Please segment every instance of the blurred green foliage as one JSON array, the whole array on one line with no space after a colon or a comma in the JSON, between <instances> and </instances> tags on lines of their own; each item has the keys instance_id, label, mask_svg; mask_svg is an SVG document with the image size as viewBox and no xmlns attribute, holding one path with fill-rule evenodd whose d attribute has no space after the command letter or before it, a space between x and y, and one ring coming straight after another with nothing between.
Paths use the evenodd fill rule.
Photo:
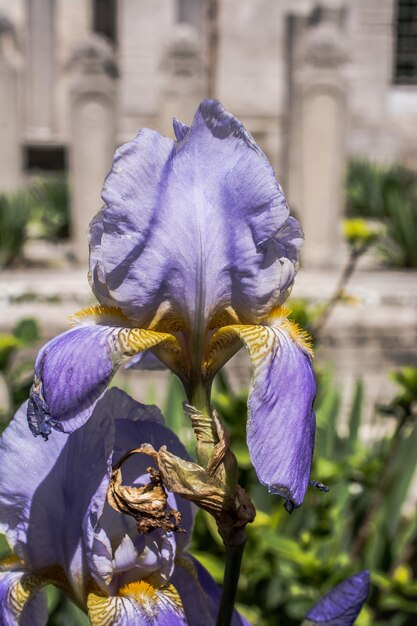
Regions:
<instances>
[{"instance_id":1,"label":"blurred green foliage","mask_svg":"<svg viewBox=\"0 0 417 626\"><path fill-rule=\"evenodd\" d=\"M257 508L256 521L248 527L248 538L239 586L238 607L251 623L257 626L299 626L306 611L327 591L347 576L365 568L371 569L373 585L369 601L357 620L357 626L414 626L417 619L417 518L412 507L408 506L417 464L417 368L405 367L391 375L399 390L389 404L377 407L378 416L367 427L372 429L387 424L384 436L375 430L364 435L364 389L361 381L357 381L348 410L342 413L341 395L330 370L318 372L317 421L316 450L311 479L322 481L331 488L327 494L310 487L303 506L290 515L284 510L282 499L272 495L260 484L252 467L245 440L247 390L233 390L224 371L217 376L214 387L214 403L231 433L233 449L239 462L241 484L249 493ZM21 357L39 336L35 320L23 320L7 335L0 336L0 371L9 381L13 408L27 397L33 363ZM223 575L224 550L214 522L208 514L199 510L196 519L191 550L220 584ZM163 409L167 424L177 432L191 454L194 448L194 438L188 422L182 411L183 389L177 378L172 374ZM47 626L85 626L88 622L86 616L55 588L47 587L50 616ZM293 308L292 318L311 326L311 314L320 315L300 300ZM0 539L0 559L9 553L4 539Z\"/></svg>"},{"instance_id":2,"label":"blurred green foliage","mask_svg":"<svg viewBox=\"0 0 417 626\"><path fill-rule=\"evenodd\" d=\"M28 192L22 192L11 194L0 194L0 269L9 267L22 258L23 252L23 248L26 238L26 228L31 212L31 198Z\"/></svg>"},{"instance_id":3,"label":"blurred green foliage","mask_svg":"<svg viewBox=\"0 0 417 626\"><path fill-rule=\"evenodd\" d=\"M376 242L382 234L382 229L372 224L361 218L352 218L350 219L345 219L342 224L344 238L352 249L355 250L356 254L360 254Z\"/></svg>"},{"instance_id":4,"label":"blurred green foliage","mask_svg":"<svg viewBox=\"0 0 417 626\"><path fill-rule=\"evenodd\" d=\"M0 194L0 269L9 267L23 260L24 245L28 235L28 230L34 231L37 237L45 238L52 241L68 237L69 233L69 191L68 180L64 177L59 176L51 178L37 178L28 189L12 194Z\"/></svg>"},{"instance_id":5,"label":"blurred green foliage","mask_svg":"<svg viewBox=\"0 0 417 626\"><path fill-rule=\"evenodd\" d=\"M384 166L361 159L354 159L349 163L346 184L346 199L348 214L359 217L375 219L381 222L385 227L385 233L381 239L379 249L382 256L389 265L407 268L417 268L417 173L400 165Z\"/></svg>"},{"instance_id":6,"label":"blurred green foliage","mask_svg":"<svg viewBox=\"0 0 417 626\"><path fill-rule=\"evenodd\" d=\"M407 367L394 375L400 391L390 405L379 409L379 414L390 418L389 426L394 426L394 432L378 438L372 436L369 441L359 437L363 420L364 389L361 380L357 382L347 415L341 415L341 397L329 371L319 374L319 389L316 403L317 421L316 449L312 477L330 486L330 493L322 493L311 487L301 508L288 515L281 499L271 495L259 483L251 464L245 441L247 391L234 394L223 373L216 381L214 402L232 434L232 446L240 465L240 483L250 493L258 511L255 523L248 528L248 541L244 557L238 597L240 610L257 626L290 626L300 623L304 614L321 595L349 575L366 568L372 571L373 589L367 606L358 619L357 626L413 626L417 620L417 519L415 515L404 515L404 505L409 497L417 464L417 421L415 417L417 398L417 368ZM221 583L223 572L223 547L214 524L207 514L198 512L191 551L206 566L217 581ZM167 406L166 416L171 425L171 414Z\"/></svg>"},{"instance_id":7,"label":"blurred green foliage","mask_svg":"<svg viewBox=\"0 0 417 626\"><path fill-rule=\"evenodd\" d=\"M69 186L67 178L63 176L55 176L51 178L39 178L35 180L31 187L30 191L32 199L32 221L36 223L39 227L39 235L42 237L52 241L69 237L70 205Z\"/></svg>"},{"instance_id":8,"label":"blurred green foliage","mask_svg":"<svg viewBox=\"0 0 417 626\"><path fill-rule=\"evenodd\" d=\"M0 431L3 429L17 409L28 397L33 375L33 358L27 355L27 349L34 345L38 341L40 336L39 329L37 322L32 317L18 321L11 333L0 333L0 377L4 380L7 397L7 406L0 408Z\"/></svg>"}]
</instances>

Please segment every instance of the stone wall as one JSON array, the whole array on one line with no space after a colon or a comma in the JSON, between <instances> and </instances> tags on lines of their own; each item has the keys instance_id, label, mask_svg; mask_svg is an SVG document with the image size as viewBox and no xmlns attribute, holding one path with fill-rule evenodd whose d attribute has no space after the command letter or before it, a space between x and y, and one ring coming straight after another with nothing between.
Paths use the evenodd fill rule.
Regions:
<instances>
[{"instance_id":1,"label":"stone wall","mask_svg":"<svg viewBox=\"0 0 417 626\"><path fill-rule=\"evenodd\" d=\"M342 178L346 154L387 161L401 160L417 169L417 86L401 87L393 86L394 0L218 0L218 29L217 68L213 90L215 95L246 124L271 161L291 203L304 219L308 239L321 254L311 251L309 262L329 263L335 256L334 248L342 202ZM119 73L114 100L115 143L120 144L131 139L142 126L150 126L172 136L168 118L174 114L188 124L198 102L208 92L208 22L204 20L207 0L118 0L117 41L114 52ZM0 14L7 16L16 32L16 51L21 60L21 71L3 109L16 111L16 132L6 135L5 153L16 154L27 144L57 145L72 149L74 133L70 106L72 83L70 60L75 50L92 32L92 0L0 0ZM343 28L339 31L348 52L346 63L331 66L336 53L324 40L327 68L319 77L313 54L298 55L314 29L298 26L309 22L317 7L343 15ZM329 232L317 232L314 227L326 212ZM307 86L314 87L317 98L307 99ZM3 68L2 89L12 80ZM315 162L317 144L324 157ZM301 48L293 45L295 36L300 38ZM321 181L322 190L316 190L315 181ZM8 188L0 181L0 191Z\"/></svg>"},{"instance_id":2,"label":"stone wall","mask_svg":"<svg viewBox=\"0 0 417 626\"><path fill-rule=\"evenodd\" d=\"M410 162L414 161L414 129L417 116L417 87L399 88L392 85L394 0L284 0L219 0L219 35L217 96L250 126L280 174L285 174L286 164L288 108L288 15L307 16L317 4L345 7L350 57L350 83L349 100L350 114L349 151L385 159L402 157ZM91 31L92 5L90 0L0 0L0 11L11 19L17 31L19 45L26 68L22 97L27 105L22 135L32 139L49 133L49 141L68 142L70 131L68 101L68 62L75 48ZM118 0L117 62L120 69L117 124L119 143L128 139L144 124L157 126L163 101L164 90L163 65L167 50L174 37L179 18L187 18L187 4L182 0ZM198 10L188 11L191 26L195 28L203 56L207 51L204 28L201 33L195 25L196 15L204 14L204 0L194 0Z\"/></svg>"}]
</instances>

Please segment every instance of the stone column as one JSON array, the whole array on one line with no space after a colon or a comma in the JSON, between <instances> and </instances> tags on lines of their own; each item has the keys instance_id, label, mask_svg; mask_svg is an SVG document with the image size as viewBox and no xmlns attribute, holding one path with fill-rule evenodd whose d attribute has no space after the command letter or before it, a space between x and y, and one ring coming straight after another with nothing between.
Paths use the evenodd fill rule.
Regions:
<instances>
[{"instance_id":1,"label":"stone column","mask_svg":"<svg viewBox=\"0 0 417 626\"><path fill-rule=\"evenodd\" d=\"M110 170L116 145L116 122L115 103L117 71L111 46L100 35L92 34L87 41L80 45L74 53L71 65L73 73L70 92L70 120L71 126L70 163L71 221L71 229L74 255L78 261L85 262L88 258L88 246L87 235L89 223L94 215L102 206L101 191L105 177Z\"/></svg>"},{"instance_id":2,"label":"stone column","mask_svg":"<svg viewBox=\"0 0 417 626\"><path fill-rule=\"evenodd\" d=\"M0 193L17 191L21 183L21 156L18 87L19 73L16 46L16 35L12 22L4 15L0 14L0 134L1 138L0 161Z\"/></svg>"},{"instance_id":3,"label":"stone column","mask_svg":"<svg viewBox=\"0 0 417 626\"><path fill-rule=\"evenodd\" d=\"M206 88L206 76L202 58L201 41L196 30L188 24L180 23L173 27L172 38L166 49L162 65L163 76L162 95L160 110L160 126L163 133L172 136L172 118L175 117L184 123L190 124L200 101L204 99Z\"/></svg>"},{"instance_id":4,"label":"stone column","mask_svg":"<svg viewBox=\"0 0 417 626\"><path fill-rule=\"evenodd\" d=\"M302 263L308 267L329 267L339 263L342 250L341 225L344 197L343 191L346 160L346 130L347 116L345 63L347 59L347 49L344 31L345 14L343 8L323 2L317 6L307 18L297 18L298 23L294 29L293 54L293 74L291 78L290 126L289 198L301 220L305 236L305 243L302 255Z\"/></svg>"},{"instance_id":5,"label":"stone column","mask_svg":"<svg viewBox=\"0 0 417 626\"><path fill-rule=\"evenodd\" d=\"M28 24L27 59L27 82L28 96L27 119L27 131L30 136L37 139L49 139L53 131L54 104L55 64L56 55L55 50L55 31L54 27L55 9L55 0L26 0Z\"/></svg>"}]
</instances>

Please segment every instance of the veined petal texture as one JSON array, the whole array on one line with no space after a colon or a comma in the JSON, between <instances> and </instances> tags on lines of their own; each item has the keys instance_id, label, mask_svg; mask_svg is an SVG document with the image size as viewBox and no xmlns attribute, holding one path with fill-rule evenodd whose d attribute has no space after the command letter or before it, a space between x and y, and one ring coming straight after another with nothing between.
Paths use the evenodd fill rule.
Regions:
<instances>
[{"instance_id":1,"label":"veined petal texture","mask_svg":"<svg viewBox=\"0 0 417 626\"><path fill-rule=\"evenodd\" d=\"M28 407L28 421L33 434L48 437L53 428L68 433L82 426L90 415L98 399L104 392L113 376L124 359L161 342L171 336L165 334L139 329L91 323L74 327L51 340L40 350L35 363L35 374Z\"/></svg>"},{"instance_id":2,"label":"veined petal texture","mask_svg":"<svg viewBox=\"0 0 417 626\"><path fill-rule=\"evenodd\" d=\"M365 570L357 574L346 579L328 593L307 613L305 622L302 623L306 626L309 625L320 624L324 626L351 626L354 622L360 611L369 593L370 587L370 577L369 572Z\"/></svg>"},{"instance_id":3,"label":"veined petal texture","mask_svg":"<svg viewBox=\"0 0 417 626\"><path fill-rule=\"evenodd\" d=\"M39 590L40 582L38 578L30 575L26 570L18 569L2 570L0 567L0 624L3 626L45 626L48 617L48 613L46 599L43 590Z\"/></svg>"},{"instance_id":4,"label":"veined petal texture","mask_svg":"<svg viewBox=\"0 0 417 626\"><path fill-rule=\"evenodd\" d=\"M216 101L202 101L190 129L176 122L176 131L180 141L175 142L147 129L142 130L133 141L121 147L116 154L113 167L105 182L102 195L105 205L90 225L90 273L93 290L102 304L115 305L141 326L149 322L159 308L169 310L185 322L186 327L204 329L216 313L231 305L242 320L256 322L284 296L293 282L302 235L298 222L289 216L287 202L267 159L243 125Z\"/></svg>"},{"instance_id":5,"label":"veined petal texture","mask_svg":"<svg viewBox=\"0 0 417 626\"><path fill-rule=\"evenodd\" d=\"M5 533L8 541L15 553L32 573L48 572L57 567L63 571L75 594L82 598L84 585L87 575L83 544L83 522L89 511L93 497L105 476L109 477L114 434L114 424L98 411L94 415L93 419L70 436L58 432L47 443L38 438L34 438L27 427L26 416L26 405L22 405L0 440L0 462L2 469L0 477L0 530Z\"/></svg>"},{"instance_id":6,"label":"veined petal texture","mask_svg":"<svg viewBox=\"0 0 417 626\"><path fill-rule=\"evenodd\" d=\"M112 509L106 500L112 465L131 449L142 443L150 443L158 448L165 444L174 453L186 458L185 448L171 431L163 425L161 415L156 407L149 407L136 402L120 390L112 388L97 404L89 421L70 435L58 432L47 442L33 437L26 424L26 404L22 406L0 439L0 531L4 533L17 558L22 564L23 572L40 580L40 584L55 583L63 587L86 608L87 592L96 586L98 596L105 598L120 595L121 591L132 582L138 582L152 575L155 580L155 594L168 585L175 565L176 554L181 552L189 541L193 518L191 503L168 493L168 506L182 512L181 525L187 532L179 535L159 529L142 536L138 534L135 520ZM150 481L146 468L154 462L140 453L131 457L124 466L123 480L126 485L140 486ZM132 596L128 587L125 597Z\"/></svg>"},{"instance_id":7,"label":"veined petal texture","mask_svg":"<svg viewBox=\"0 0 417 626\"><path fill-rule=\"evenodd\" d=\"M88 599L88 613L92 626L130 626L134 625L141 626L188 626L185 617L181 601L176 591L171 585L161 589L156 589L148 583L143 582L128 584L122 591L122 595L104 597L91 592Z\"/></svg>"},{"instance_id":8,"label":"veined petal texture","mask_svg":"<svg viewBox=\"0 0 417 626\"><path fill-rule=\"evenodd\" d=\"M251 459L260 481L273 493L283 496L286 500L286 508L289 512L302 504L309 482L315 435L315 415L313 409L316 386L309 348L297 326L286 319L278 317L271 325L232 325L221 328L213 337L211 348L215 365L217 348L231 343L236 335L243 341L247 348L253 365L253 370L248 403L247 441Z\"/></svg>"}]
</instances>

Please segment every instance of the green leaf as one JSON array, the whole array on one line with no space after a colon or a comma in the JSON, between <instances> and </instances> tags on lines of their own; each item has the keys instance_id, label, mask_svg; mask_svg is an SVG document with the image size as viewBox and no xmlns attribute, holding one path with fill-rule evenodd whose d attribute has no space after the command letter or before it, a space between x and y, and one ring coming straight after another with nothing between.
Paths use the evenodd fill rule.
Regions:
<instances>
[{"instance_id":1,"label":"green leaf","mask_svg":"<svg viewBox=\"0 0 417 626\"><path fill-rule=\"evenodd\" d=\"M26 318L21 320L20 320L13 330L13 334L25 345L31 345L40 339L40 335L39 326L36 320L32 318Z\"/></svg>"},{"instance_id":2,"label":"green leaf","mask_svg":"<svg viewBox=\"0 0 417 626\"><path fill-rule=\"evenodd\" d=\"M221 583L223 579L223 575L224 567L223 562L212 554L207 552L199 552L192 549L188 551L201 563L201 564L211 575L216 582Z\"/></svg>"},{"instance_id":3,"label":"green leaf","mask_svg":"<svg viewBox=\"0 0 417 626\"><path fill-rule=\"evenodd\" d=\"M347 454L350 454L354 452L357 444L359 428L362 420L362 410L364 397L363 380L357 380L356 383L349 418L349 430L347 446Z\"/></svg>"},{"instance_id":4,"label":"green leaf","mask_svg":"<svg viewBox=\"0 0 417 626\"><path fill-rule=\"evenodd\" d=\"M22 344L19 338L11 334L0 334L0 371L4 372L8 369L9 365L9 360L12 355Z\"/></svg>"}]
</instances>

